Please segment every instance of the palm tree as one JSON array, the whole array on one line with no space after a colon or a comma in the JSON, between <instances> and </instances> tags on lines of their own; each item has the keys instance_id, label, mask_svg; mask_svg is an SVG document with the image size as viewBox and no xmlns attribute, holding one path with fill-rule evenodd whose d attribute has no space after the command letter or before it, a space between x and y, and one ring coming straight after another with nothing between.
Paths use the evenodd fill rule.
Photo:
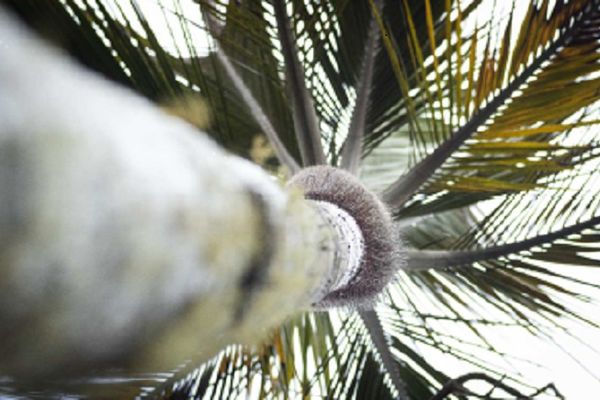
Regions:
<instances>
[{"instance_id":1,"label":"palm tree","mask_svg":"<svg viewBox=\"0 0 600 400\"><path fill-rule=\"evenodd\" d=\"M387 205L402 236L394 244L405 252L402 270L387 288L378 307L309 312L292 318L271 334L271 340L254 350L232 344L204 365L154 390L166 398L217 398L251 393L259 397L393 398L436 399L473 394L468 382L482 379L495 392L518 398L552 393L553 385L534 390L524 382L500 379L507 373L471 348L482 348L491 356L505 357L487 338L491 327L511 325L544 338L550 326L560 330L569 318L594 324L568 306L572 300L585 301L585 289L599 286L580 279L568 266L598 266L598 261L589 255L598 241L597 150L596 117L599 62L600 0L548 1L515 2L502 14L482 0L331 1L194 1L203 13L194 18L183 11L185 1L158 1L170 32L176 46L169 50L138 2L3 0L29 24L57 40L81 63L157 102L190 116L188 98L199 93L210 111L210 124L201 126L227 150L259 162L276 176L325 163L359 175L363 183ZM458 377L424 357L417 349L426 346L471 364L482 372ZM193 40L196 29L205 31L211 38L204 53ZM470 333L475 343L452 336L456 328Z\"/></svg>"}]
</instances>

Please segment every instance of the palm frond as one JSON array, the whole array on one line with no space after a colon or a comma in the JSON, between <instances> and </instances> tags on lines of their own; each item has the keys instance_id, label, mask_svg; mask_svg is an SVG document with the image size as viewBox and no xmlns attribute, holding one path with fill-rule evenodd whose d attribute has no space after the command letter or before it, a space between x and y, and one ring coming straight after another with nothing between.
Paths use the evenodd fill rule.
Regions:
<instances>
[{"instance_id":1,"label":"palm frond","mask_svg":"<svg viewBox=\"0 0 600 400\"><path fill-rule=\"evenodd\" d=\"M386 371L399 398L408 398L406 385L402 379L396 362L390 351L390 344L387 338L376 310L364 310L359 312L359 314L364 323L377 354L381 365Z\"/></svg>"},{"instance_id":2,"label":"palm frond","mask_svg":"<svg viewBox=\"0 0 600 400\"><path fill-rule=\"evenodd\" d=\"M465 205L464 189L478 185L489 191L500 193L504 190L529 190L536 187L528 184L537 181L539 175L526 182L505 178L498 180L502 173L485 171L484 167L477 170L471 165L467 172L457 175L456 170L464 165L456 150L463 148L465 153L476 155L478 151L493 151L500 156L531 156L537 151L543 150L550 151L569 150L573 153L569 160L574 160L585 148L569 148L549 143L557 134L538 137L536 141L484 139L477 132L489 130L527 129L561 122L579 110L595 101L596 97L580 92L576 98L569 90L553 91L558 98L547 97L547 91L570 82L576 91L577 82L597 69L597 64L593 60L596 48L593 44L597 10L595 6L586 2L557 2L550 17L540 16L542 12L532 2L530 13L531 24L537 24L544 35L530 35L527 39L527 51L523 50L523 46L518 40L509 56L507 50L510 46L510 25L505 29L504 38L500 45L498 59L490 58L488 49L490 33L479 71L475 95L467 93L461 107L468 110L472 101L477 111L470 114L468 120L432 152L384 191L384 199L396 208L402 206L429 180L432 192L439 193L442 188L450 193L439 197L434 201L454 204L450 198L460 196L462 200L461 205ZM569 59L569 74L558 84L554 70L563 71L566 53L575 55ZM450 122L458 111L455 107L447 111ZM426 196L419 201L419 205L430 202ZM470 202L480 201L482 196L477 194ZM540 166L546 176L554 173ZM505 71L510 60L513 72ZM436 205L427 204L431 209L440 210ZM461 92L462 88L456 87L454 93ZM551 113L547 107L557 107ZM517 162L514 168L518 168L522 165ZM512 12L508 22L512 24ZM580 60L573 59L581 54ZM547 1L540 8L547 7ZM503 165L503 171L510 169ZM448 171L446 164L453 168ZM476 43L476 35L471 42Z\"/></svg>"},{"instance_id":3,"label":"palm frond","mask_svg":"<svg viewBox=\"0 0 600 400\"><path fill-rule=\"evenodd\" d=\"M296 173L299 169L298 164L289 153L280 139L281 135L275 131L275 129L260 105L254 97L235 68L227 55L223 49L217 49L216 56L225 70L227 75L238 92L245 102L253 117L268 139L273 148L274 152L277 157L292 173ZM209 12L205 12L206 20L214 37L219 38L222 32L223 27L218 25Z\"/></svg>"},{"instance_id":4,"label":"palm frond","mask_svg":"<svg viewBox=\"0 0 600 400\"><path fill-rule=\"evenodd\" d=\"M365 46L363 65L361 66L360 79L357 85L356 94L356 103L354 107L347 137L343 145L341 167L355 174L357 173L362 153L362 146L365 134L367 113L370 102L371 91L374 69L374 64L379 46L380 32L374 16L369 25L367 42ZM380 2L373 5L378 9L374 12L380 12L381 8Z\"/></svg>"},{"instance_id":5,"label":"palm frond","mask_svg":"<svg viewBox=\"0 0 600 400\"><path fill-rule=\"evenodd\" d=\"M275 1L273 5L286 73L286 80L291 96L295 130L300 148L304 166L319 164L325 164L325 155L323 151L317 118L312 98L306 87L304 69L298 58L295 36L292 31L285 3L281 1Z\"/></svg>"},{"instance_id":6,"label":"palm frond","mask_svg":"<svg viewBox=\"0 0 600 400\"><path fill-rule=\"evenodd\" d=\"M383 17L379 26L388 36L386 51L382 51L378 57L372 96L373 100L365 144L365 153L369 153L391 135L403 130L405 135L411 138L414 154L420 154L424 147L422 141L423 135L438 135L441 129L442 120L438 118L435 125L432 117L427 119L428 129L422 128L416 119L426 110L430 111L438 94L429 91L435 84L426 80L433 71L433 65L425 63L431 55L430 34L426 21L428 12L423 1L404 1L402 2L386 2ZM446 3L438 1L430 3L430 18L433 22L435 43L442 43L446 34L446 26L470 15L476 10L481 0L467 2L464 7L457 5L462 12L455 18L450 13L446 13ZM419 89L414 95L411 89Z\"/></svg>"},{"instance_id":7,"label":"palm frond","mask_svg":"<svg viewBox=\"0 0 600 400\"><path fill-rule=\"evenodd\" d=\"M470 222L466 233L454 236L457 240L436 243L432 238L425 237L420 239L422 244L429 240L431 247L445 250L425 250L410 254L407 267L423 271L410 274L407 278L436 297L435 302L446 307L452 304L475 311L479 306L495 308L499 312L532 326L532 333L543 334L539 327L548 324L560 328L563 323L563 317L575 319L594 324L588 317L574 312L567 301L590 301L584 294L599 288L598 283L579 279L569 270L575 266L598 267L598 261L591 254L596 248L593 244L597 235L598 217L596 213L597 199L584 188L567 200L563 197L563 205L559 207L561 196L556 196L556 191L546 189L533 199L526 202L527 194L521 193L509 196L479 223ZM453 315L466 315L462 312L452 311ZM557 218L556 213L563 213L565 218ZM512 217L504 218L511 212Z\"/></svg>"},{"instance_id":8,"label":"palm frond","mask_svg":"<svg viewBox=\"0 0 600 400\"><path fill-rule=\"evenodd\" d=\"M288 396L338 398L393 398L389 388L389 379L380 365L379 356L373 356L371 343L362 332L365 328L358 316L338 314L335 318L340 326L335 329L329 314L312 314L296 318L275 332L272 340L256 351L251 351L240 346L230 346L208 363L175 381L171 381L152 392L162 398L191 398L213 399L221 398L225 393L234 397L237 389L237 397L275 398L279 396ZM406 386L408 393L413 396L420 394L432 395L428 373L434 373L439 386L449 378L437 371L416 353L408 352L406 358L422 367L426 372L422 373L402 364L398 364L401 377L410 378Z\"/></svg>"},{"instance_id":9,"label":"palm frond","mask_svg":"<svg viewBox=\"0 0 600 400\"><path fill-rule=\"evenodd\" d=\"M521 241L478 249L468 250L424 250L409 252L406 269L410 271L433 269L444 269L473 263L490 259L505 257L546 245L552 245L547 248L543 247L543 251L535 255L535 259L575 265L598 266L598 261L580 256L576 253L583 252L590 252L598 250L593 247L586 246L578 242L580 238L584 243L589 240L590 234L593 238L598 235L598 231L588 231L600 224L600 217L595 217L588 220L546 234L542 234ZM552 243L560 239L565 239L575 234L579 237L566 243Z\"/></svg>"}]
</instances>

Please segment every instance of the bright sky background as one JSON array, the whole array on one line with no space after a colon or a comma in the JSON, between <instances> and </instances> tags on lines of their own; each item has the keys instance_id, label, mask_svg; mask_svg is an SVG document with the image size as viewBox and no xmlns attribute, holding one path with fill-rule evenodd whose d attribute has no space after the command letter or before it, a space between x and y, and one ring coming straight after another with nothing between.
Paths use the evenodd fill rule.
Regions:
<instances>
[{"instance_id":1,"label":"bright sky background","mask_svg":"<svg viewBox=\"0 0 600 400\"><path fill-rule=\"evenodd\" d=\"M498 344L498 348L521 358L535 361L544 367L527 367L519 362L517 370L525 376L535 380L534 386L542 386L553 381L567 399L592 399L600 394L600 379L592 373L599 375L600 355L598 351L600 344L600 331L577 323L570 323L570 332L576 335L577 341L556 330L552 338L556 343L531 337L531 335L513 329L509 330L497 329L489 335L494 335L494 344ZM159 38L167 48L174 48L172 38L181 42L182 33L179 27L181 20L171 11L176 9L176 2L162 1L169 10L161 9L156 0L140 0L138 3ZM511 1L502 1L486 0L479 14L469 23L471 30L476 21L480 24L490 17L492 3L496 3L505 11L497 12L499 16L513 5ZM457 376L463 373L476 371L476 367L466 367L461 363L452 362L444 358L438 368ZM201 54L207 51L209 43L202 29L189 25L197 51ZM190 1L182 0L182 12L188 20L201 24L202 20L197 6ZM581 280L599 281L597 271L585 268L574 268L566 273L575 273ZM440 357L436 355L427 355L432 352L426 347L418 347L428 360L434 363ZM583 311L585 315L599 315L597 305L587 305ZM516 0L517 16L523 14L529 2ZM133 15L133 11L128 0L117 0L128 15ZM519 25L515 24L513 38L518 33ZM455 335L461 335L465 331L457 330ZM179 49L185 49L185 45L179 45ZM598 293L592 293L598 298ZM600 317L595 321L600 323Z\"/></svg>"}]
</instances>

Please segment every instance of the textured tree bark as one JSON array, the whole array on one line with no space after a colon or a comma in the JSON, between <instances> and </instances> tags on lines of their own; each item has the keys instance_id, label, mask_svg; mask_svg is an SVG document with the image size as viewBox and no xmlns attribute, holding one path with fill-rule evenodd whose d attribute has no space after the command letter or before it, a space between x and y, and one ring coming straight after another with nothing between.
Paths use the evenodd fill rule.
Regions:
<instances>
[{"instance_id":1,"label":"textured tree bark","mask_svg":"<svg viewBox=\"0 0 600 400\"><path fill-rule=\"evenodd\" d=\"M0 221L0 373L30 378L78 373L105 365L135 365L155 369L173 368L184 360L201 361L213 355L222 345L232 342L253 343L292 313L308 308L327 289L323 283L340 280L330 274L345 273L333 260L339 258L339 232L315 205L303 199L300 192L282 190L270 176L246 161L225 154L216 145L183 122L167 116L141 98L84 71L22 30L0 10Z\"/></svg>"}]
</instances>

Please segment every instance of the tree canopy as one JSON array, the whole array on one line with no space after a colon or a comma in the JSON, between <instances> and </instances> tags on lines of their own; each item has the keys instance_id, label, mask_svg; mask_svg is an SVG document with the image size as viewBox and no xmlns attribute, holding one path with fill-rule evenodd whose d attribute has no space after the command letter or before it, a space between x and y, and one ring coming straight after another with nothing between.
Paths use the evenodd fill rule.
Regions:
<instances>
[{"instance_id":1,"label":"tree canopy","mask_svg":"<svg viewBox=\"0 0 600 400\"><path fill-rule=\"evenodd\" d=\"M207 117L195 122L227 150L255 161L281 179L310 165L327 164L353 172L389 206L402 239L396 244L406 250L405 265L375 310L334 310L298 315L276 330L261 348L252 349L232 344L207 363L154 389L166 398L228 398L251 393L259 398L297 397L442 399L453 394L461 398L472 395L471 380L489 382L486 391L511 396L559 395L553 386L541 387L522 378L501 379L510 371L489 361L507 357L489 340L491 330L503 326L543 337L573 320L595 325L594 317L580 314L574 304L587 301L599 284L579 278L577 267L597 268L600 219L597 194L600 79L600 0L537 0L497 4L482 0L247 1L189 0L157 1L158 21L140 1L80 0L2 0L25 21L86 66L188 119L204 109ZM422 354L425 347L472 365L479 373L460 377ZM168 38L158 33L159 25L167 28ZM207 39L199 44L198 31ZM191 16L190 4L199 12Z\"/></svg>"}]
</instances>

